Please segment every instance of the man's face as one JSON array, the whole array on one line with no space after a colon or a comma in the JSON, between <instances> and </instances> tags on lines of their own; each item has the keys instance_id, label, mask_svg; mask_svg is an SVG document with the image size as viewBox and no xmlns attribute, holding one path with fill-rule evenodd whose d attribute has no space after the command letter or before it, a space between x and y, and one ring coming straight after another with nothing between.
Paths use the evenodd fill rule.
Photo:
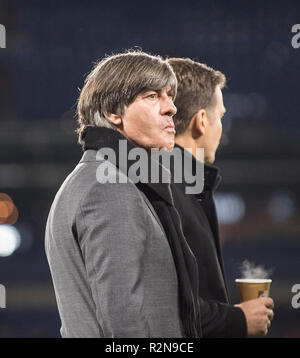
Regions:
<instances>
[{"instance_id":1,"label":"man's face","mask_svg":"<svg viewBox=\"0 0 300 358\"><path fill-rule=\"evenodd\" d=\"M177 110L172 99L170 87L166 87L159 91L148 91L139 95L129 106L125 108L122 118L122 127L119 131L133 142L142 147L147 149L156 148L162 148L169 151L173 149L175 142L175 128L172 117L174 116Z\"/></svg>"},{"instance_id":2,"label":"man's face","mask_svg":"<svg viewBox=\"0 0 300 358\"><path fill-rule=\"evenodd\" d=\"M211 107L206 109L208 119L208 123L205 134L205 143L204 147L205 163L213 163L215 160L215 154L220 142L221 137L222 133L222 124L221 120L226 111L224 106L222 92L219 86L217 86L214 93L214 101Z\"/></svg>"}]
</instances>

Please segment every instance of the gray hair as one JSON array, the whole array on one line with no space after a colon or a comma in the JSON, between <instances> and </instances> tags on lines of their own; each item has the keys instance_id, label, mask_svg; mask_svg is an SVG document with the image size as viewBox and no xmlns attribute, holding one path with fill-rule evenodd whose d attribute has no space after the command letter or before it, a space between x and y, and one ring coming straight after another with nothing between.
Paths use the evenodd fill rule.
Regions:
<instances>
[{"instance_id":1,"label":"gray hair","mask_svg":"<svg viewBox=\"0 0 300 358\"><path fill-rule=\"evenodd\" d=\"M77 110L78 122L79 126L77 130L79 137L79 143L83 143L81 136L86 126L97 126L115 129L115 126L105 116L112 114L123 115L125 107L134 101L139 94L151 90L158 91L167 86L171 86L171 94L175 99L177 88L177 82L176 77L170 65L161 56L154 56L141 51L129 51L124 53L113 55L105 58L99 61L86 79L78 100Z\"/></svg>"}]
</instances>

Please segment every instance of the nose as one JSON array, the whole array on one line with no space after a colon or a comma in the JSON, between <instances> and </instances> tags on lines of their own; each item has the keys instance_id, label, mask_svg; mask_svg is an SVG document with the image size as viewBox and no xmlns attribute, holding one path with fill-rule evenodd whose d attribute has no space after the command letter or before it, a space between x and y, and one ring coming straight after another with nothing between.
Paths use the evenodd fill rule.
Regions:
<instances>
[{"instance_id":1,"label":"nose","mask_svg":"<svg viewBox=\"0 0 300 358\"><path fill-rule=\"evenodd\" d=\"M177 111L177 109L171 97L167 96L166 97L162 99L161 108L161 113L162 115L166 115L171 117L175 115Z\"/></svg>"}]
</instances>

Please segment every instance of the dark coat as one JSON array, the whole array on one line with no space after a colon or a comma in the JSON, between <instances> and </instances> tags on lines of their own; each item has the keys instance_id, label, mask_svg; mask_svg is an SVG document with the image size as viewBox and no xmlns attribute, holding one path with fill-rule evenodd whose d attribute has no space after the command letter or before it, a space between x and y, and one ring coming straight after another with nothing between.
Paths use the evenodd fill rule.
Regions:
<instances>
[{"instance_id":1,"label":"dark coat","mask_svg":"<svg viewBox=\"0 0 300 358\"><path fill-rule=\"evenodd\" d=\"M184 180L182 184L173 184L172 189L175 206L180 216L184 232L187 242L195 256L198 266L199 288L202 330L204 337L246 337L247 333L246 319L241 309L230 304L227 292L219 237L218 224L215 206L213 198L213 192L221 179L217 167L205 165L204 170L204 188L201 194L186 194L185 190L188 185ZM193 156L178 145L175 147L181 149L185 157L189 156L193 163L193 169L197 163ZM174 174L174 166L170 171Z\"/></svg>"},{"instance_id":2,"label":"dark coat","mask_svg":"<svg viewBox=\"0 0 300 358\"><path fill-rule=\"evenodd\" d=\"M162 229L168 242L177 274L177 280L173 286L178 288L177 293L170 296L170 301L178 300L179 305L178 309L181 322L182 332L183 337L190 338L202 338L201 324L200 317L201 317L198 287L198 269L196 260L187 243L182 231L182 227L179 215L175 208L170 184L160 181L156 183L151 183L152 157L148 156L149 161L147 161L149 177L144 181L135 181L134 173L128 169L137 163L137 159L129 159L129 152L138 148L118 132L110 129L90 126L86 128L83 136L84 144L84 150L93 152L102 148L108 148L116 154L116 157L111 163L116 169L126 175L135 185L150 210ZM123 192L119 194L119 199L125 203L124 220L128 220L125 226L129 231L128 237L130 237L130 227L134 228L135 225L143 226L138 214L132 210L130 205L124 201L124 196L127 195L127 185L119 185ZM160 309L169 317L167 321L177 322L177 316L174 314L170 315L168 307L162 300ZM152 282L153 288L153 292L163 290L160 286L159 279L151 278L147 273L142 270L141 274L145 274ZM153 270L157 265L156 260L162 256L155 250L151 250L154 256L152 266ZM145 225L144 230L146 232L150 231L155 239L157 235L149 225ZM127 143L127 149L120 149L119 146L121 139ZM115 237L123 242L124 231ZM140 277L136 284L137 288L144 284L143 282ZM170 172L162 167L160 168L166 175L170 176ZM131 235L133 239L140 240L133 231ZM120 278L129 271L125 267ZM109 185L112 191L118 185ZM129 197L134 201L137 199L129 193ZM122 228L124 221L120 222L117 226ZM147 237L145 243L152 244ZM160 319L155 316L153 316L159 324ZM116 207L120 207L120 203L116 202ZM132 222L127 219L127 217L131 218ZM126 242L122 244L127 247ZM140 258L143 263L143 257ZM169 264L166 260L165 264Z\"/></svg>"},{"instance_id":3,"label":"dark coat","mask_svg":"<svg viewBox=\"0 0 300 358\"><path fill-rule=\"evenodd\" d=\"M127 179L126 175L112 162L105 161L97 152L97 144L111 148L118 139L116 131L104 130L96 131L91 143L99 137L99 142L95 141L95 147L86 150L80 162L64 182L56 196L51 208L47 222L45 244L46 252L53 280L62 325L61 330L62 337L72 338L185 338L179 313L179 298L177 273L172 253L165 232L153 208L145 196L130 180L118 182L120 178ZM103 163L107 163L105 172L101 170ZM167 193L165 189L162 194Z\"/></svg>"}]
</instances>

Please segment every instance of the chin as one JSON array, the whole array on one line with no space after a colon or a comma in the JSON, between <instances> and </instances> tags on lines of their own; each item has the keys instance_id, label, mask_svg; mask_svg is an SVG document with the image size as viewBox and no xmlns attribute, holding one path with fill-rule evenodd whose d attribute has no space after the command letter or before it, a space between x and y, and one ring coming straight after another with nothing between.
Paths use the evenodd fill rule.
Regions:
<instances>
[{"instance_id":1,"label":"chin","mask_svg":"<svg viewBox=\"0 0 300 358\"><path fill-rule=\"evenodd\" d=\"M209 157L205 157L205 161L204 159L205 164L213 164L215 160L215 156L211 156Z\"/></svg>"},{"instance_id":2,"label":"chin","mask_svg":"<svg viewBox=\"0 0 300 358\"><path fill-rule=\"evenodd\" d=\"M155 142L157 143L153 143L146 145L142 146L146 149L151 151L151 149L156 149L160 150L162 149L166 151L171 152L173 150L175 143L174 139L173 141L170 141L161 143Z\"/></svg>"},{"instance_id":3,"label":"chin","mask_svg":"<svg viewBox=\"0 0 300 358\"><path fill-rule=\"evenodd\" d=\"M162 149L167 150L165 151L171 152L173 149L175 144L175 140L171 140L173 141L170 141L166 143L164 143L166 144L162 146Z\"/></svg>"}]
</instances>

